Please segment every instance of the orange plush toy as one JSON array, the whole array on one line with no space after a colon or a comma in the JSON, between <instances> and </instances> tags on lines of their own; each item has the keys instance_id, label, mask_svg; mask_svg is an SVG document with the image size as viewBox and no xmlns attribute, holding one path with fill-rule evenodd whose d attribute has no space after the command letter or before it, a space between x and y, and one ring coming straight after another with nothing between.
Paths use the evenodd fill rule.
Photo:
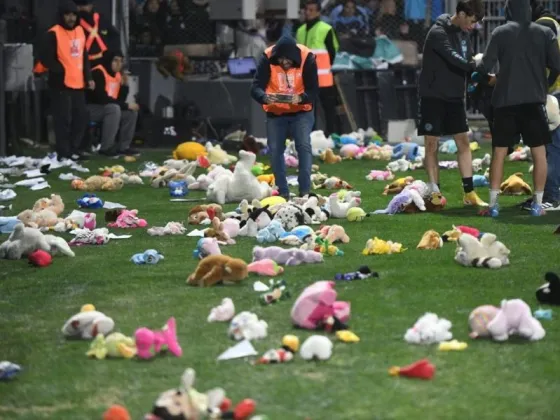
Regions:
<instances>
[{"instance_id":1,"label":"orange plush toy","mask_svg":"<svg viewBox=\"0 0 560 420\"><path fill-rule=\"evenodd\" d=\"M131 417L128 411L125 407L118 405L113 405L107 409L103 415L103 420L131 420Z\"/></svg>"},{"instance_id":2,"label":"orange plush toy","mask_svg":"<svg viewBox=\"0 0 560 420\"><path fill-rule=\"evenodd\" d=\"M230 257L226 255L210 255L200 261L194 273L189 276L187 280L187 284L195 286L204 287L213 286L221 282L235 283L239 283L248 276L248 270L247 265L243 260Z\"/></svg>"}]
</instances>

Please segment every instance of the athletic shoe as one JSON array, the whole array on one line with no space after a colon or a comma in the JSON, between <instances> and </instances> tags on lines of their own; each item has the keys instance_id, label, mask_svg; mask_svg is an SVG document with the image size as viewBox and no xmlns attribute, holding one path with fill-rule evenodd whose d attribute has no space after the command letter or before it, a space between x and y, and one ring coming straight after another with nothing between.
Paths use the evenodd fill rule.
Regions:
<instances>
[{"instance_id":1,"label":"athletic shoe","mask_svg":"<svg viewBox=\"0 0 560 420\"><path fill-rule=\"evenodd\" d=\"M90 159L86 156L81 154L72 154L70 157L71 160L76 161L76 162L89 160Z\"/></svg>"},{"instance_id":2,"label":"athletic shoe","mask_svg":"<svg viewBox=\"0 0 560 420\"><path fill-rule=\"evenodd\" d=\"M492 217L494 218L499 216L499 207L498 205L494 205L496 206L486 208L481 210L478 214L481 216L488 217Z\"/></svg>"},{"instance_id":3,"label":"athletic shoe","mask_svg":"<svg viewBox=\"0 0 560 420\"><path fill-rule=\"evenodd\" d=\"M111 159L119 158L120 156L120 155L112 150L99 150L99 155L108 158L113 158Z\"/></svg>"},{"instance_id":4,"label":"athletic shoe","mask_svg":"<svg viewBox=\"0 0 560 420\"><path fill-rule=\"evenodd\" d=\"M533 216L542 216L546 214L545 210L544 210L542 205L538 205L537 203L533 203L531 207L531 209L530 214Z\"/></svg>"},{"instance_id":5,"label":"athletic shoe","mask_svg":"<svg viewBox=\"0 0 560 420\"><path fill-rule=\"evenodd\" d=\"M128 149L119 152L118 154L126 156L133 156L137 157L141 155L141 153L137 150L132 148L128 148Z\"/></svg>"},{"instance_id":6,"label":"athletic shoe","mask_svg":"<svg viewBox=\"0 0 560 420\"><path fill-rule=\"evenodd\" d=\"M533 198L530 198L519 204L522 210L530 211L533 202Z\"/></svg>"},{"instance_id":7,"label":"athletic shoe","mask_svg":"<svg viewBox=\"0 0 560 420\"><path fill-rule=\"evenodd\" d=\"M480 199L480 197L476 194L475 190L464 194L463 200L463 204L469 206L488 207L488 204Z\"/></svg>"},{"instance_id":8,"label":"athletic shoe","mask_svg":"<svg viewBox=\"0 0 560 420\"><path fill-rule=\"evenodd\" d=\"M543 200L542 207L546 212L553 211L560 211L560 201L553 201ZM521 204L522 209L526 211L531 211L533 202L533 199L530 199Z\"/></svg>"}]
</instances>

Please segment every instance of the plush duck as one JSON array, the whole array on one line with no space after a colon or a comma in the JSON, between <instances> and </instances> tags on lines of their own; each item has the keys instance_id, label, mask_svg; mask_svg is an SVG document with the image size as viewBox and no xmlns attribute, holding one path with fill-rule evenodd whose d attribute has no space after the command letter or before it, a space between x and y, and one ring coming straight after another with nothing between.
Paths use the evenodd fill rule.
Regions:
<instances>
[{"instance_id":1,"label":"plush duck","mask_svg":"<svg viewBox=\"0 0 560 420\"><path fill-rule=\"evenodd\" d=\"M428 230L423 234L422 238L418 244L416 249L440 249L443 245L443 240L438 232L434 230Z\"/></svg>"},{"instance_id":2,"label":"plush duck","mask_svg":"<svg viewBox=\"0 0 560 420\"><path fill-rule=\"evenodd\" d=\"M521 195L523 194L528 195L532 195L532 190L530 186L523 180L523 174L519 172L514 174L509 177L501 184L500 189L502 194L507 195Z\"/></svg>"}]
</instances>

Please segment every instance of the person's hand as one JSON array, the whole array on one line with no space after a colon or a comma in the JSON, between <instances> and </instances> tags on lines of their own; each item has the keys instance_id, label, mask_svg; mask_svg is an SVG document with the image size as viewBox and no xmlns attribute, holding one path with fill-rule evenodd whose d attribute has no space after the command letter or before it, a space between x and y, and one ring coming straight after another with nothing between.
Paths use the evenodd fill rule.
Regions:
<instances>
[{"instance_id":1,"label":"person's hand","mask_svg":"<svg viewBox=\"0 0 560 420\"><path fill-rule=\"evenodd\" d=\"M126 86L128 85L129 77L128 73L126 72L122 72L121 77L121 85Z\"/></svg>"},{"instance_id":2,"label":"person's hand","mask_svg":"<svg viewBox=\"0 0 560 420\"><path fill-rule=\"evenodd\" d=\"M489 74L489 78L488 83L489 86L494 86L496 84L497 80L496 75L492 74Z\"/></svg>"},{"instance_id":3,"label":"person's hand","mask_svg":"<svg viewBox=\"0 0 560 420\"><path fill-rule=\"evenodd\" d=\"M291 103L294 104L298 104L300 103L302 98L301 97L300 95L295 94L292 96L292 100Z\"/></svg>"},{"instance_id":4,"label":"person's hand","mask_svg":"<svg viewBox=\"0 0 560 420\"><path fill-rule=\"evenodd\" d=\"M271 104L277 101L275 95L272 95L266 94L264 98L264 99L265 104Z\"/></svg>"},{"instance_id":5,"label":"person's hand","mask_svg":"<svg viewBox=\"0 0 560 420\"><path fill-rule=\"evenodd\" d=\"M139 111L139 105L136 103L130 103L132 104L128 104L128 109L132 111Z\"/></svg>"},{"instance_id":6,"label":"person's hand","mask_svg":"<svg viewBox=\"0 0 560 420\"><path fill-rule=\"evenodd\" d=\"M90 90L94 90L95 88L95 82L92 80L91 79L88 83L88 87Z\"/></svg>"}]
</instances>

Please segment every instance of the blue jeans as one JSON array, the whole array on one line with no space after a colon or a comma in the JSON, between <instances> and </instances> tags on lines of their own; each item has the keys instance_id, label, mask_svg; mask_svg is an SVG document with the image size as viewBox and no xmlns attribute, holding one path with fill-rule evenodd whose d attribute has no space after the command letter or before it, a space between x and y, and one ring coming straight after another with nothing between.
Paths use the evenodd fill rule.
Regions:
<instances>
[{"instance_id":1,"label":"blue jeans","mask_svg":"<svg viewBox=\"0 0 560 420\"><path fill-rule=\"evenodd\" d=\"M299 190L300 194L306 194L310 192L311 186L312 148L311 146L310 135L315 120L313 111L288 115L276 116L267 118L267 144L270 152L272 169L275 177L275 181L280 195L285 197L289 196L289 189L286 177L286 171L284 155L287 137L290 133L294 141L299 161L299 172L298 176Z\"/></svg>"},{"instance_id":2,"label":"blue jeans","mask_svg":"<svg viewBox=\"0 0 560 420\"><path fill-rule=\"evenodd\" d=\"M548 172L544 192L545 201L549 202L560 201L560 127L557 127L551 134L552 139L551 143L546 146Z\"/></svg>"}]
</instances>

